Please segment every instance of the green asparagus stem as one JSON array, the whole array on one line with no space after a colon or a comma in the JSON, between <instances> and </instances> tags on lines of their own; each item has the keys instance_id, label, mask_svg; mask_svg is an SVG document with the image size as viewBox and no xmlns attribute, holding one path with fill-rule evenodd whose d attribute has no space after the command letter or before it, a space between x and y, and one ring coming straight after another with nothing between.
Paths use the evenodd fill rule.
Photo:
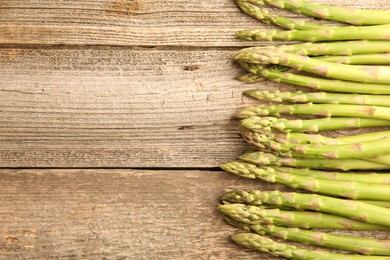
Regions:
<instances>
[{"instance_id":1,"label":"green asparagus stem","mask_svg":"<svg viewBox=\"0 0 390 260\"><path fill-rule=\"evenodd\" d=\"M376 53L372 54L360 54L349 56L319 56L314 58L324 61L338 63L356 65L386 65L390 64L390 54L388 53Z\"/></svg>"},{"instance_id":2,"label":"green asparagus stem","mask_svg":"<svg viewBox=\"0 0 390 260\"><path fill-rule=\"evenodd\" d=\"M390 130L387 130L383 131L379 131L371 132L355 135L348 135L335 138L334 137L335 142L333 143L338 143L343 144L341 143L347 144L351 144L356 143L365 142L382 139L385 138L390 137ZM329 139L328 141L330 143L331 143Z\"/></svg>"},{"instance_id":3,"label":"green asparagus stem","mask_svg":"<svg viewBox=\"0 0 390 260\"><path fill-rule=\"evenodd\" d=\"M311 23L304 20L296 20L287 18L273 14L268 11L250 3L244 0L236 0L236 3L243 12L252 17L264 23L269 24L274 24L280 27L287 29L324 29L329 26L324 25ZM262 1L258 1L258 5L259 3Z\"/></svg>"},{"instance_id":4,"label":"green asparagus stem","mask_svg":"<svg viewBox=\"0 0 390 260\"><path fill-rule=\"evenodd\" d=\"M386 126L390 126L390 121L386 120L352 117L333 117L310 119L289 119L273 117L260 117L254 116L241 120L241 126L251 130L275 130L283 132L288 132L292 131L297 132L317 132L327 130L337 130L355 128Z\"/></svg>"},{"instance_id":5,"label":"green asparagus stem","mask_svg":"<svg viewBox=\"0 0 390 260\"><path fill-rule=\"evenodd\" d=\"M379 200L390 201L390 186L388 185L366 183L362 183L354 181L341 181L316 178L313 176L310 177L302 175L293 174L294 170L288 171L282 171L277 168L271 167L257 167L254 165L236 161L238 162L231 162L222 164L220 167L224 170L245 178L254 179L258 179L273 183L278 183L290 187L298 189L305 190L325 195L336 196L353 199L372 200Z\"/></svg>"},{"instance_id":6,"label":"green asparagus stem","mask_svg":"<svg viewBox=\"0 0 390 260\"><path fill-rule=\"evenodd\" d=\"M270 254L275 256L279 256L284 257L288 259L305 260L309 259L324 260L338 260L342 259L347 260L358 260L362 259L367 260L385 260L390 258L386 256L370 256L356 255L346 254L332 253L324 251L315 251L301 248L282 243L276 242L270 239L260 235L251 233L239 233L232 236L232 240L238 244L247 248Z\"/></svg>"},{"instance_id":7,"label":"green asparagus stem","mask_svg":"<svg viewBox=\"0 0 390 260\"><path fill-rule=\"evenodd\" d=\"M263 130L257 129L254 134L246 129L241 129L242 133L246 135L256 135L256 137L267 142L278 142L296 144L319 144L334 145L347 144L359 142L365 142L373 140L380 139L390 136L390 131L376 132L371 133L372 137L368 134L336 138L327 137L319 134L310 134L294 132L275 132L263 129Z\"/></svg>"},{"instance_id":8,"label":"green asparagus stem","mask_svg":"<svg viewBox=\"0 0 390 260\"><path fill-rule=\"evenodd\" d=\"M264 134L268 131L261 132L257 132L241 129L241 136L249 143L261 149L268 149L286 157L301 157L316 158L339 159L362 159L379 157L383 155L387 155L389 148L386 148L385 142L390 137L386 137L379 140L370 141L359 143L345 143L341 144L335 139L330 138L329 143L315 138L307 137L303 133L301 139L297 138L296 139L290 138L278 138L272 135L274 133L268 132L271 134ZM322 135L312 135L314 136L320 136ZM299 133L294 133L295 135Z\"/></svg>"},{"instance_id":9,"label":"green asparagus stem","mask_svg":"<svg viewBox=\"0 0 390 260\"><path fill-rule=\"evenodd\" d=\"M323 61L306 56L290 53L267 49L260 50L248 52L241 52L235 56L235 60L243 61L249 63L265 65L263 64L271 64L287 66L295 69L312 73L329 78L367 83L371 83L390 84L390 66L348 65Z\"/></svg>"},{"instance_id":10,"label":"green asparagus stem","mask_svg":"<svg viewBox=\"0 0 390 260\"><path fill-rule=\"evenodd\" d=\"M389 251L388 240L380 240L368 238L359 238L351 236L342 235L305 230L297 228L289 228L271 225L251 224L246 224L226 217L227 222L232 225L245 230L252 230L261 235L268 234L282 239L314 245L326 247L334 249L342 249L348 251L356 252L367 255L389 255Z\"/></svg>"},{"instance_id":11,"label":"green asparagus stem","mask_svg":"<svg viewBox=\"0 0 390 260\"><path fill-rule=\"evenodd\" d=\"M371 162L383 164L390 165L390 154L385 154L387 155L378 156L371 158L367 158L364 160L367 160Z\"/></svg>"},{"instance_id":12,"label":"green asparagus stem","mask_svg":"<svg viewBox=\"0 0 390 260\"><path fill-rule=\"evenodd\" d=\"M357 220L369 223L382 225L386 226L390 226L390 209L361 202L336 198L314 194L304 194L292 192L269 191L251 190L238 190L225 193L221 199L226 202L233 203L239 203L251 205L257 205L268 204L280 206L292 207L301 210L311 210L347 217Z\"/></svg>"},{"instance_id":13,"label":"green asparagus stem","mask_svg":"<svg viewBox=\"0 0 390 260\"><path fill-rule=\"evenodd\" d=\"M390 40L390 37L388 33L390 29L390 23L385 25L362 26L330 27L326 29L298 30L276 30L272 29L264 30L243 30L236 32L236 37L243 40L254 41L260 41L264 40L271 41L279 40L288 41L303 41L310 42L333 41L360 40L384 40L382 41Z\"/></svg>"},{"instance_id":14,"label":"green asparagus stem","mask_svg":"<svg viewBox=\"0 0 390 260\"><path fill-rule=\"evenodd\" d=\"M305 103L312 102L310 103L321 104L327 103L332 104L346 104L369 105L390 107L389 101L390 99L390 95L367 95L334 93L326 92L304 92L300 91L282 92L278 90L271 91L267 90L260 90L256 89L243 92L245 95L258 100L265 100L275 102Z\"/></svg>"},{"instance_id":15,"label":"green asparagus stem","mask_svg":"<svg viewBox=\"0 0 390 260\"><path fill-rule=\"evenodd\" d=\"M247 83L256 83L263 82L267 79L263 77L258 75L255 75L251 73L246 73L241 75L236 78L238 80Z\"/></svg>"},{"instance_id":16,"label":"green asparagus stem","mask_svg":"<svg viewBox=\"0 0 390 260\"><path fill-rule=\"evenodd\" d=\"M360 201L364 203L365 203L378 206L386 208L390 208L390 201L385 201L363 200L358 200Z\"/></svg>"},{"instance_id":17,"label":"green asparagus stem","mask_svg":"<svg viewBox=\"0 0 390 260\"><path fill-rule=\"evenodd\" d=\"M350 200L353 201L358 201L372 205L378 206L390 209L390 201L371 200ZM262 204L261 207L265 209L276 209L288 211L294 211L294 208L289 207L285 206L275 205L266 204ZM232 203L225 203L228 204L232 204ZM313 212L311 211L305 211L308 212Z\"/></svg>"},{"instance_id":18,"label":"green asparagus stem","mask_svg":"<svg viewBox=\"0 0 390 260\"><path fill-rule=\"evenodd\" d=\"M235 115L239 118L246 118L254 116L266 116L271 115L275 116L286 115L313 115L325 117L337 116L350 117L358 117L375 119L379 119L390 120L390 108L386 107L376 106L356 105L340 104L321 104L305 103L307 104L267 105L262 104L242 109Z\"/></svg>"},{"instance_id":19,"label":"green asparagus stem","mask_svg":"<svg viewBox=\"0 0 390 260\"><path fill-rule=\"evenodd\" d=\"M390 10L366 10L360 9L335 7L333 6L320 4L302 0L265 0L261 1L276 7L285 9L310 16L318 18L356 25L369 25L390 24Z\"/></svg>"},{"instance_id":20,"label":"green asparagus stem","mask_svg":"<svg viewBox=\"0 0 390 260\"><path fill-rule=\"evenodd\" d=\"M334 92L355 93L370 94L390 94L390 85L370 83L361 83L350 81L327 79L312 77L289 72L284 72L279 69L274 68L264 68L263 66L251 64L240 62L241 66L242 65L252 73L263 77L275 82L282 83L286 83L298 86L306 87L311 89L327 91Z\"/></svg>"},{"instance_id":21,"label":"green asparagus stem","mask_svg":"<svg viewBox=\"0 0 390 260\"><path fill-rule=\"evenodd\" d=\"M265 129L257 129L254 131L252 131L247 128L241 128L241 132L245 135L249 135L259 139L258 142L263 141L267 142L269 141L274 142L297 144L316 144L335 145L352 144L363 143L378 140L382 140L390 137L390 130L384 131L378 131L355 135L350 135L333 138L318 134L311 134L295 132L276 132L271 130ZM389 157L386 157L387 160Z\"/></svg>"},{"instance_id":22,"label":"green asparagus stem","mask_svg":"<svg viewBox=\"0 0 390 260\"><path fill-rule=\"evenodd\" d=\"M387 143L390 138L389 136L364 142L337 144L338 139L332 139L337 141L335 145L330 140L328 144L321 141L314 143L293 143L288 140L275 138L264 134L243 129L241 132L241 136L249 143L261 149L267 148L287 157L303 157L316 158L339 159L359 159L374 158L373 162L377 162L375 158L390 154L390 148ZM383 164L389 165L389 161ZM349 138L354 138L359 136Z\"/></svg>"},{"instance_id":23,"label":"green asparagus stem","mask_svg":"<svg viewBox=\"0 0 390 260\"><path fill-rule=\"evenodd\" d=\"M281 167L276 167L275 170L279 172L284 172L295 175L304 176L311 178L315 178L338 181L343 182L352 182L365 183L386 185L390 184L390 174L383 173L379 174L374 172L354 173L346 173L331 171L324 171L316 170L308 168L303 168Z\"/></svg>"},{"instance_id":24,"label":"green asparagus stem","mask_svg":"<svg viewBox=\"0 0 390 260\"><path fill-rule=\"evenodd\" d=\"M384 173L365 172L360 174L361 173L345 173L330 171L323 171L306 168L282 167L264 167L264 165L259 164L251 162L247 162L252 164L257 164L259 168L268 171L272 172L274 171L287 173L297 175L328 180L340 181L365 183L378 184L390 184L390 174ZM260 152L252 152L243 155L239 158L255 158L264 153ZM253 161L260 161L258 160L250 160ZM243 161L248 161L247 159Z\"/></svg>"},{"instance_id":25,"label":"green asparagus stem","mask_svg":"<svg viewBox=\"0 0 390 260\"><path fill-rule=\"evenodd\" d=\"M346 171L351 170L378 170L389 169L390 165L381 164L364 160L352 159L347 159L343 160L339 159L317 159L313 158L291 157L284 157L275 155L271 153L268 153L256 151L257 152L250 152L246 153L239 158L246 162L263 166L284 166L301 167L305 167L315 169L329 169ZM372 180L367 178L367 180Z\"/></svg>"},{"instance_id":26,"label":"green asparagus stem","mask_svg":"<svg viewBox=\"0 0 390 260\"><path fill-rule=\"evenodd\" d=\"M270 49L303 55L307 56L340 55L347 56L361 54L371 54L386 53L390 52L390 47L386 41L369 40L359 40L355 41L346 41L330 42L314 43L308 42L299 44L263 46L259 47L260 46L245 48L237 53L255 51L266 49Z\"/></svg>"},{"instance_id":27,"label":"green asparagus stem","mask_svg":"<svg viewBox=\"0 0 390 260\"><path fill-rule=\"evenodd\" d=\"M241 132L242 137L249 143L260 149L268 149L284 157L307 158L313 159L324 159L335 160L334 164L330 163L329 165L337 166L339 161L348 161L348 163L352 163L351 159L361 159L372 163L390 166L389 158L390 154L387 154L386 141L389 137L385 137L381 139L373 139L366 142L364 140L369 134L358 135L358 136L343 137L336 139L332 139L327 142L319 141L314 138L307 138L308 142L304 142L305 138L302 138L299 145L299 139L294 139L294 143L282 138L276 138L257 132L242 129ZM349 141L353 141L356 137L356 142L344 142L343 146L336 143L344 141L341 139L349 139ZM374 132L373 134L374 138L378 132ZM359 138L361 138L363 142L359 143ZM374 169L379 169L379 167L375 167ZM381 154L374 154L377 152Z\"/></svg>"},{"instance_id":28,"label":"green asparagus stem","mask_svg":"<svg viewBox=\"0 0 390 260\"><path fill-rule=\"evenodd\" d=\"M292 150L300 153L309 155L314 157L323 158L330 158L328 159L337 158L344 159L353 158L358 159L374 157L386 154L390 154L390 147L387 143L390 141L390 137L372 141L364 143L359 143L344 145L322 145L318 146L308 145L297 145L291 148Z\"/></svg>"},{"instance_id":29,"label":"green asparagus stem","mask_svg":"<svg viewBox=\"0 0 390 260\"><path fill-rule=\"evenodd\" d=\"M384 226L362 222L339 216L337 216L325 213L306 211L289 211L277 209L267 209L262 207L243 205L245 204L225 204L218 207L219 210L226 215L238 221L248 224L269 224L288 227L296 227L306 229L310 229L314 228L323 229L348 230L389 230L390 228Z\"/></svg>"},{"instance_id":30,"label":"green asparagus stem","mask_svg":"<svg viewBox=\"0 0 390 260\"><path fill-rule=\"evenodd\" d=\"M323 144L319 143L305 144L295 144L281 140L273 139L265 135L250 131L241 131L241 135L247 142L256 146L261 149L268 148L285 156L292 157L296 156L314 158L341 159L359 159L374 158L390 154L390 148L387 142L390 140L390 137L386 137L381 139L359 143L339 144ZM374 162L378 162L375 159Z\"/></svg>"},{"instance_id":31,"label":"green asparagus stem","mask_svg":"<svg viewBox=\"0 0 390 260\"><path fill-rule=\"evenodd\" d=\"M367 172L363 173L350 173L334 172L314 170L309 168L299 168L283 167L279 167L275 169L279 172L284 172L296 175L309 177L310 178L317 178L321 179L332 180L342 182L353 182L362 183L377 184L386 185L390 184L390 174L382 173Z\"/></svg>"},{"instance_id":32,"label":"green asparagus stem","mask_svg":"<svg viewBox=\"0 0 390 260\"><path fill-rule=\"evenodd\" d=\"M253 224L246 224L250 229L261 235L265 234L275 236L279 238L291 241L300 242L312 245L320 246L335 249L340 249L367 255L390 255L390 240L381 240L370 238L365 238L343 235L307 230L270 225Z\"/></svg>"}]
</instances>

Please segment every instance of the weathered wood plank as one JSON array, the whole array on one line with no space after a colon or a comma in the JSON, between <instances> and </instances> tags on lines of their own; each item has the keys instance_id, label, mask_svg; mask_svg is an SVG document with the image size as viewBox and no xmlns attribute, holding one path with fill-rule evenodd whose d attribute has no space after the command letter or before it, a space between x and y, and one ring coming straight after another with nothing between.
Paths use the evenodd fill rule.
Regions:
<instances>
[{"instance_id":1,"label":"weathered wood plank","mask_svg":"<svg viewBox=\"0 0 390 260\"><path fill-rule=\"evenodd\" d=\"M91 45L156 46L176 45L185 46L238 46L247 44L234 39L234 31L245 25L245 20L253 28L258 23L242 15L232 1L224 0L212 4L208 1L199 1L195 4L191 1L141 1L124 0L58 1L38 1L8 1L1 6L0 31L0 43L9 44L72 44Z\"/></svg>"},{"instance_id":2,"label":"weathered wood plank","mask_svg":"<svg viewBox=\"0 0 390 260\"><path fill-rule=\"evenodd\" d=\"M0 238L0 259L159 259L249 259L255 257L259 259L276 259L269 256L242 249L229 241L229 236L238 230L227 225L217 211L218 199L226 188L248 188L261 187L272 190L271 186L260 184L237 178L229 174L221 172L193 171L138 171L116 170L0 170Z\"/></svg>"},{"instance_id":3,"label":"weathered wood plank","mask_svg":"<svg viewBox=\"0 0 390 260\"><path fill-rule=\"evenodd\" d=\"M0 2L0 44L54 44L77 45L110 45L133 46L225 46L247 46L253 43L236 40L233 35L236 30L265 27L258 22L244 15L235 5L233 0L210 1L202 0L194 2L185 0L157 1L129 0L97 0L79 1L75 0L65 1L31 0L12 0ZM352 7L390 9L390 2L377 0L373 1L359 0L355 1L339 0L328 0L321 3Z\"/></svg>"},{"instance_id":4,"label":"weathered wood plank","mask_svg":"<svg viewBox=\"0 0 390 260\"><path fill-rule=\"evenodd\" d=\"M138 48L58 48L49 49L23 48L4 48L0 50L0 83L0 167L216 167L222 162L233 160L243 152L250 149L238 135L238 121L233 118L235 111L255 102L241 96L244 90L258 87L272 89L281 85L268 82L255 85L242 84L233 78L242 71L231 59L237 50L227 49L206 50L202 49Z\"/></svg>"},{"instance_id":5,"label":"weathered wood plank","mask_svg":"<svg viewBox=\"0 0 390 260\"><path fill-rule=\"evenodd\" d=\"M4 48L0 50L0 100L0 166L5 167L214 167L227 160L232 160L247 148L237 133L237 122L231 118L235 111L250 101L242 97L242 91L256 86L241 84L233 78L242 71L231 59L236 50L222 50L184 49L180 51L167 49L78 48L70 49L60 47L53 49ZM266 84L262 87L271 87L275 84Z\"/></svg>"}]
</instances>

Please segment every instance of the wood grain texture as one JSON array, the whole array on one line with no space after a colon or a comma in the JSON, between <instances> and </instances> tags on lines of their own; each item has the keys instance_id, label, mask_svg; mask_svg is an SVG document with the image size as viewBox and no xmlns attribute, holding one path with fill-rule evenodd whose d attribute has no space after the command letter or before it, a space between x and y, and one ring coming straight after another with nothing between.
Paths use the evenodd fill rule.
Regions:
<instances>
[{"instance_id":1,"label":"wood grain texture","mask_svg":"<svg viewBox=\"0 0 390 260\"><path fill-rule=\"evenodd\" d=\"M263 27L260 23L242 14L235 5L233 0L208 1L202 0L196 2L185 0L158 0L154 1L138 0L95 0L79 1L75 0L63 1L35 0L9 0L0 2L0 44L47 44L143 46L248 46L254 43L236 40L233 35L235 31L243 29L252 29ZM319 2L342 6L368 8L390 9L390 2L377 0L371 1L359 0L355 1L337 0L328 0Z\"/></svg>"},{"instance_id":2,"label":"wood grain texture","mask_svg":"<svg viewBox=\"0 0 390 260\"><path fill-rule=\"evenodd\" d=\"M92 49L70 49L64 48L50 49L2 48L0 52L0 64L6 64L0 70L0 162L2 167L214 167L227 160L232 160L248 148L238 135L237 120L231 119L236 110L252 101L242 98L242 91L255 86L239 84L233 77L241 71L232 61L233 50L193 50L98 48Z\"/></svg>"},{"instance_id":3,"label":"wood grain texture","mask_svg":"<svg viewBox=\"0 0 390 260\"><path fill-rule=\"evenodd\" d=\"M210 259L277 259L270 256L242 249L229 241L228 237L238 230L226 225L216 210L219 196L228 188L283 189L279 186L241 179L220 171L178 170L161 170L162 167L214 167L225 161L232 160L249 148L237 134L237 122L231 117L238 108L254 103L241 95L244 90L257 87L270 89L280 87L273 83L254 85L241 84L233 78L242 71L231 59L239 47L271 44L239 41L234 38L235 30L267 27L241 13L232 0L206 1L162 0L7 0L0 3L0 167L94 167L154 167L160 170L70 170L41 170L37 169L19 170L0 169L0 259ZM390 1L344 0L316 0L322 3L356 7L390 9Z\"/></svg>"},{"instance_id":4,"label":"wood grain texture","mask_svg":"<svg viewBox=\"0 0 390 260\"><path fill-rule=\"evenodd\" d=\"M222 28L231 32L242 26L260 26L257 22L243 15L231 0L214 3L202 1L196 4L183 0L161 1L79 1L13 0L1 2L0 9L0 35L0 43L19 43L20 47L4 46L0 51L0 167L214 167L224 161L234 159L243 151L248 149L237 135L237 122L232 120L233 113L240 107L247 105L249 101L242 98L241 91L255 87L241 84L233 79L241 70L231 60L238 48L221 48L239 46L233 41L225 41L201 31L194 42L189 38L187 28L193 33L200 27L217 32ZM150 42L146 36L127 35L131 42L121 40L117 34L105 32L106 28L120 28L133 31L132 25L153 38ZM379 3L385 8L387 3L357 1L351 6L377 8ZM127 48L103 47L68 47L80 44L116 45L118 41ZM148 31L153 27L160 33L165 34L178 29L181 33L175 33L168 37L156 37ZM85 30L76 37L58 32L58 28L69 33L79 30ZM61 40L65 47L49 47L55 40ZM330 4L349 5L346 1L329 1ZM196 47L157 47L171 44L181 46L187 45ZM94 23L96 36L86 29ZM258 86L264 88L271 88L276 84L266 83ZM152 45L154 48L130 47ZM23 44L40 44L24 48ZM220 46L216 48L201 48L201 46ZM38 32L42 26L49 29ZM184 44L181 37L185 37L188 41ZM195 25L192 21L200 22L201 26Z\"/></svg>"},{"instance_id":5,"label":"wood grain texture","mask_svg":"<svg viewBox=\"0 0 390 260\"><path fill-rule=\"evenodd\" d=\"M277 259L272 257L243 249L229 241L229 236L239 231L225 223L216 208L219 202L219 197L226 188L249 188L260 187L259 183L240 179L227 173L202 171L138 171L116 170L0 170L0 229L0 259L170 259L250 259L256 257L260 259ZM266 183L262 188L271 189Z\"/></svg>"}]
</instances>

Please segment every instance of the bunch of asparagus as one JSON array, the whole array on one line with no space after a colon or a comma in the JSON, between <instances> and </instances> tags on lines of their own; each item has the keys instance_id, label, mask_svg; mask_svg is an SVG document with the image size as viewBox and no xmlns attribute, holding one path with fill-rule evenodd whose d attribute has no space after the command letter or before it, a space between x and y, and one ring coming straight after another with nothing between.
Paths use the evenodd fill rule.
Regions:
<instances>
[{"instance_id":1,"label":"bunch of asparagus","mask_svg":"<svg viewBox=\"0 0 390 260\"><path fill-rule=\"evenodd\" d=\"M238 31L236 37L247 40L301 40L309 43L246 48L236 54L235 59L248 73L239 76L238 80L249 83L256 83L268 80L292 85L301 90L291 91L253 89L243 94L261 102L257 105L243 109L235 115L240 119L240 131L243 138L257 149L243 154L237 161L221 164L222 169L242 177L280 184L293 189L303 190L305 193L275 191L243 190L230 191L223 195L219 209L224 215L227 222L246 231L232 236L233 241L246 247L291 259L390 259L390 240L363 237L339 232L352 231L390 231L390 129L390 50L390 46L386 40L390 40L390 10L372 10L348 9L314 3L304 0L235 0L243 12L264 23L276 25L283 29L255 30ZM279 8L314 17L344 23L343 25L330 25L282 17L273 13L271 8ZM352 252L347 254L304 249L271 240L264 235L279 239ZM364 134L330 136L333 130L350 130L364 127Z\"/></svg>"}]
</instances>

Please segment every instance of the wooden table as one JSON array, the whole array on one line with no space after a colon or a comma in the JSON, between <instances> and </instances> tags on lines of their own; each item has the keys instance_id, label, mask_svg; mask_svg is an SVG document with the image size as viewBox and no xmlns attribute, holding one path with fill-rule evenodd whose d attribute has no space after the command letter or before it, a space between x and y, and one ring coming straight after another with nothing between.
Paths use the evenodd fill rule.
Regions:
<instances>
[{"instance_id":1,"label":"wooden table","mask_svg":"<svg viewBox=\"0 0 390 260\"><path fill-rule=\"evenodd\" d=\"M0 8L0 259L252 259L277 259L240 248L231 242L228 237L237 230L224 223L216 209L219 196L228 188L253 188L276 189L280 186L244 180L223 172L217 168L220 163L234 159L249 148L238 135L237 122L231 115L238 109L254 102L242 97L243 90L257 87L266 88L279 87L273 83L246 85L233 79L243 71L232 60L233 54L243 47L255 44L234 39L234 32L243 29L267 27L241 13L232 0L207 1L161 0L1 0ZM366 1L328 0L320 2L345 6L390 9L390 1Z\"/></svg>"}]
</instances>

